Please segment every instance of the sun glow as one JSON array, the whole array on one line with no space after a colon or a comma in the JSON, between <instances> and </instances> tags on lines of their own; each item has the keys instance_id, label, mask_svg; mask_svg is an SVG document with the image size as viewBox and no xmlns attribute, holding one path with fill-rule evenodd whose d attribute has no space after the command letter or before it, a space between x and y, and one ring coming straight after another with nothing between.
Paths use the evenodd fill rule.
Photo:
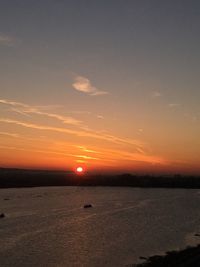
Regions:
<instances>
[{"instance_id":1,"label":"sun glow","mask_svg":"<svg viewBox=\"0 0 200 267\"><path fill-rule=\"evenodd\" d=\"M83 173L83 171L84 171L82 167L77 167L76 170L77 173Z\"/></svg>"}]
</instances>

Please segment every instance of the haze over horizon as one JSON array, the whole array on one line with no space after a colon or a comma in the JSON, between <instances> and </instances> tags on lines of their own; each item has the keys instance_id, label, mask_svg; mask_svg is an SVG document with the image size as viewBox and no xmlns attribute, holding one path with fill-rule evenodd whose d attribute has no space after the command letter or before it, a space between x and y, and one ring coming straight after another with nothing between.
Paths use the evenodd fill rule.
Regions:
<instances>
[{"instance_id":1,"label":"haze over horizon","mask_svg":"<svg viewBox=\"0 0 200 267\"><path fill-rule=\"evenodd\" d=\"M0 10L0 167L72 170L80 165L88 171L119 171L148 173L165 173L200 174L199 160L200 156L200 104L199 76L200 44L200 2L193 0L174 1L142 0L79 1L75 0L59 1L11 1L1 1Z\"/></svg>"}]
</instances>

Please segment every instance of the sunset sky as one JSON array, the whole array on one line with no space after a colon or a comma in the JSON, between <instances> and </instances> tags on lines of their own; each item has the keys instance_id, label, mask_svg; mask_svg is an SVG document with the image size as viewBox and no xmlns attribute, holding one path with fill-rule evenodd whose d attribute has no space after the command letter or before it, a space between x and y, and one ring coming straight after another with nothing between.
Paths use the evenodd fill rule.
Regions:
<instances>
[{"instance_id":1,"label":"sunset sky","mask_svg":"<svg viewBox=\"0 0 200 267\"><path fill-rule=\"evenodd\" d=\"M21 0L16 1L2 0L0 4L0 167L7 167L71 170L81 165L89 171L114 171L150 173L200 173L200 11L200 1L192 0L81 0L43 0L39 1Z\"/></svg>"}]
</instances>

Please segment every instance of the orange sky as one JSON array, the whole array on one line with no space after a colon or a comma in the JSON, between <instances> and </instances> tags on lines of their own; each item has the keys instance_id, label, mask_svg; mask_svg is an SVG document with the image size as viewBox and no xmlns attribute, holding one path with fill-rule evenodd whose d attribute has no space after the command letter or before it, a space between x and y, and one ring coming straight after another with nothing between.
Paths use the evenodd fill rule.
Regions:
<instances>
[{"instance_id":1,"label":"orange sky","mask_svg":"<svg viewBox=\"0 0 200 267\"><path fill-rule=\"evenodd\" d=\"M200 104L199 75L200 17L195 15L199 7L198 1L185 2L180 5L179 1L92 1L89 6L80 1L50 1L47 8L46 4L33 2L20 5L15 1L11 4L6 0L0 7L0 23L2 27L0 34L0 167L15 167L72 170L78 165L82 165L89 171L110 171L152 173L200 173L200 143Z\"/></svg>"},{"instance_id":2,"label":"orange sky","mask_svg":"<svg viewBox=\"0 0 200 267\"><path fill-rule=\"evenodd\" d=\"M0 99L0 107L6 118L0 118L1 127L0 136L0 145L1 167L13 167L32 168L73 170L79 165L90 171L118 171L145 172L193 172L198 171L197 164L199 158L195 155L191 158L193 150L190 146L182 147L181 137L178 144L162 144L162 140L168 137L157 138L157 144L149 144L143 136L143 130L139 129L135 134L135 138L118 135L112 132L108 132L104 130L100 131L95 129L95 122L91 127L81 120L79 113L74 116L67 116L60 113L53 111L56 108L49 106L44 106L40 107L4 99ZM154 145L156 146L157 152L152 151ZM96 118L96 124L102 119ZM188 153L184 156L184 150ZM90 114L89 116L95 116Z\"/></svg>"}]
</instances>

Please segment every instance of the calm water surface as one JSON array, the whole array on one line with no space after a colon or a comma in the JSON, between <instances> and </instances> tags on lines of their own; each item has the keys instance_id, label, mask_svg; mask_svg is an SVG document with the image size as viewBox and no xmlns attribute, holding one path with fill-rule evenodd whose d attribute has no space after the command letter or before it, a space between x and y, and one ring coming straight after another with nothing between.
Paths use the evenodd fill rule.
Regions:
<instances>
[{"instance_id":1,"label":"calm water surface","mask_svg":"<svg viewBox=\"0 0 200 267\"><path fill-rule=\"evenodd\" d=\"M174 189L150 189L99 187L49 187L44 188L14 189L0 189L0 211L5 213L6 217L0 220L0 267L17 266L21 267L26 266L60 266L127 266L140 261L138 257L164 253L168 250L183 248L189 245L193 245L199 242L200 238L193 235L200 232L200 190ZM93 208L83 209L84 203L91 203Z\"/></svg>"}]
</instances>

